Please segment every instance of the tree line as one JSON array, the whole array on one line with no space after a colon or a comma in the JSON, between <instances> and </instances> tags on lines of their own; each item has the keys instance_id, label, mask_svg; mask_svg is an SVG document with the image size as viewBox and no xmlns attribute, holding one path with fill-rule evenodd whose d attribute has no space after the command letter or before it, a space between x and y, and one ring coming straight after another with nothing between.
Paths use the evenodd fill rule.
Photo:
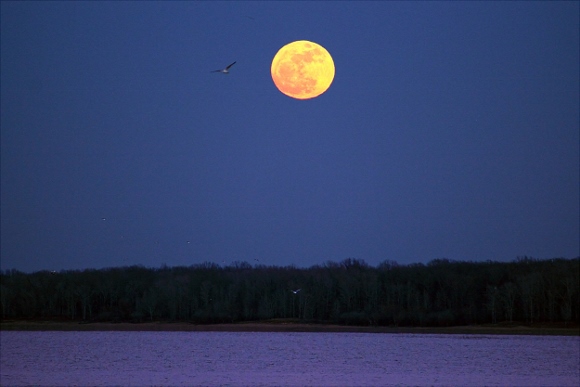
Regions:
<instances>
[{"instance_id":1,"label":"tree line","mask_svg":"<svg viewBox=\"0 0 580 387\"><path fill-rule=\"evenodd\" d=\"M306 322L322 322L354 325L443 326L506 322L534 323L541 322L580 323L579 291L580 258L539 260L527 257L519 257L511 262L473 262L438 259L425 264L400 265L393 261L384 261L376 267L369 266L364 260L348 258L340 262L329 262L307 268L252 265L246 262L237 262L225 267L209 262L190 266L149 268L143 266L27 273L11 270L0 273L0 302L2 319L36 319L49 320L133 322L156 321L186 321L194 323L225 323L283 318Z\"/></svg>"}]
</instances>

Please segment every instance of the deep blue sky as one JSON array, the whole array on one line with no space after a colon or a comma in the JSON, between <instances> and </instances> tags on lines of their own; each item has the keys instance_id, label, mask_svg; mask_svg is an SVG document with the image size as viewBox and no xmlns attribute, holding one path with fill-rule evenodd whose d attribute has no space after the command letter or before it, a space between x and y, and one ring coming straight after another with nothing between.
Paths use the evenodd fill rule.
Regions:
<instances>
[{"instance_id":1,"label":"deep blue sky","mask_svg":"<svg viewBox=\"0 0 580 387\"><path fill-rule=\"evenodd\" d=\"M62 2L1 2L1 268L27 271L93 268L140 264L150 267L188 265L208 261L228 264L236 260L262 264L307 266L350 258L363 259L372 266L389 259L404 264L436 259L508 261L522 255L539 258L574 257L580 255L579 2L222 2ZM328 49L336 65L336 76L330 89L318 98L299 102L277 91L270 76L271 60L280 47L294 40L312 40ZM229 75L210 72L237 60Z\"/></svg>"}]
</instances>

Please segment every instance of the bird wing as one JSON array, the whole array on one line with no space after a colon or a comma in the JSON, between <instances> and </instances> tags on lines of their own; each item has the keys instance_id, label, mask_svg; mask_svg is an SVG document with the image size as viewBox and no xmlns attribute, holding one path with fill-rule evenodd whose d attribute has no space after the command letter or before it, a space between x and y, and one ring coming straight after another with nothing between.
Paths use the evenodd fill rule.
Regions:
<instances>
[{"instance_id":1,"label":"bird wing","mask_svg":"<svg viewBox=\"0 0 580 387\"><path fill-rule=\"evenodd\" d=\"M236 61L234 61L234 62L227 66L226 69L227 70L235 64L236 64Z\"/></svg>"}]
</instances>

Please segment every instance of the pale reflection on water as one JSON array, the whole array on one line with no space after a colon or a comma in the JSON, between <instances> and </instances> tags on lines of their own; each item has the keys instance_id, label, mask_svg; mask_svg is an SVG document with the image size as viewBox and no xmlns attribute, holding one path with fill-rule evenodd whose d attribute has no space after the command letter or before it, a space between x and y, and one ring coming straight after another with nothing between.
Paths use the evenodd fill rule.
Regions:
<instances>
[{"instance_id":1,"label":"pale reflection on water","mask_svg":"<svg viewBox=\"0 0 580 387\"><path fill-rule=\"evenodd\" d=\"M580 386L580 337L521 336L337 333L123 332L42 332L2 331L0 345L0 385L112 385L135 386L151 385L268 386L391 386L395 385L512 386Z\"/></svg>"}]
</instances>

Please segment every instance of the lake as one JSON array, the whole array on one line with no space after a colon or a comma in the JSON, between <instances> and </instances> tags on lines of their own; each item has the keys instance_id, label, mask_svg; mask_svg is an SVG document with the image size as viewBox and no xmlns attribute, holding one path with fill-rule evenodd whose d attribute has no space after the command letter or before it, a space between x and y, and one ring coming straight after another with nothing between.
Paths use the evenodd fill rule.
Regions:
<instances>
[{"instance_id":1,"label":"lake","mask_svg":"<svg viewBox=\"0 0 580 387\"><path fill-rule=\"evenodd\" d=\"M146 385L261 386L384 386L409 385L450 386L580 386L580 337L550 336L337 333L167 332L54 332L2 331L0 342L0 385L104 385L142 386Z\"/></svg>"}]
</instances>

